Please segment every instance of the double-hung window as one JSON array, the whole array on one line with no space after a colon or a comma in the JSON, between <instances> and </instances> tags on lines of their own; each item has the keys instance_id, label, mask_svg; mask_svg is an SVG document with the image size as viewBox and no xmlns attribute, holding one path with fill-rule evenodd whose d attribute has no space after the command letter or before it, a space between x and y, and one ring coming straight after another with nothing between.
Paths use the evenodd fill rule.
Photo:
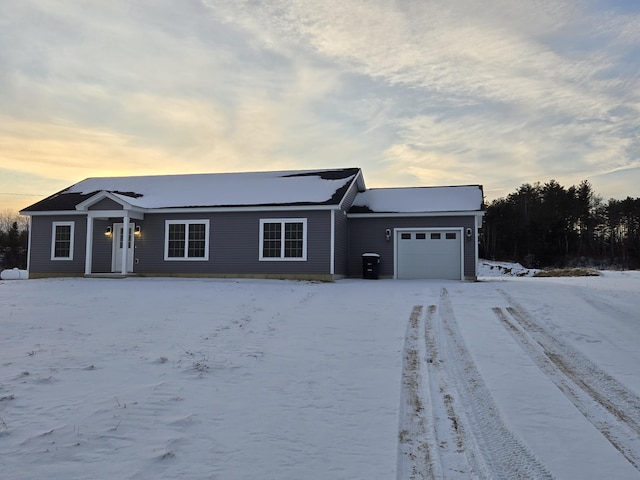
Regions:
<instances>
[{"instance_id":1,"label":"double-hung window","mask_svg":"<svg viewBox=\"0 0 640 480\"><path fill-rule=\"evenodd\" d=\"M69 222L52 222L52 229L51 260L73 260L74 238L74 221Z\"/></svg>"},{"instance_id":2,"label":"double-hung window","mask_svg":"<svg viewBox=\"0 0 640 480\"><path fill-rule=\"evenodd\" d=\"M260 219L260 254L259 259L262 261L305 261L307 256L307 218L293 218L289 219Z\"/></svg>"},{"instance_id":3,"label":"double-hung window","mask_svg":"<svg viewBox=\"0 0 640 480\"><path fill-rule=\"evenodd\" d=\"M209 257L209 220L165 220L165 249L164 260L182 260L207 261Z\"/></svg>"}]
</instances>

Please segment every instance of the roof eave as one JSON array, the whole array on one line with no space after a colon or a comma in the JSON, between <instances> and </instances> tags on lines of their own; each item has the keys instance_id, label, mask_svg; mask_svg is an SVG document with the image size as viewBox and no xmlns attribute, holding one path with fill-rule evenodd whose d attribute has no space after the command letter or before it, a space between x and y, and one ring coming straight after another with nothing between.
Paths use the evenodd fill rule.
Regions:
<instances>
[{"instance_id":1,"label":"roof eave","mask_svg":"<svg viewBox=\"0 0 640 480\"><path fill-rule=\"evenodd\" d=\"M481 210L462 210L458 211L444 211L422 212L379 212L353 213L349 213L346 215L350 218L384 217L436 217L453 216L457 217L462 216L476 216L480 217L484 216L485 211Z\"/></svg>"}]
</instances>

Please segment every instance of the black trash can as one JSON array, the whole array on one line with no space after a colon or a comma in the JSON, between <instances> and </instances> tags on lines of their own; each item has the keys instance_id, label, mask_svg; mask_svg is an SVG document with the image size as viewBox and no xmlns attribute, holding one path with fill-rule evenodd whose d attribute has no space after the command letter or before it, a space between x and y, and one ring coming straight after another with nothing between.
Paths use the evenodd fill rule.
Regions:
<instances>
[{"instance_id":1,"label":"black trash can","mask_svg":"<svg viewBox=\"0 0 640 480\"><path fill-rule=\"evenodd\" d=\"M366 279L378 279L379 277L380 255L376 253L364 253L362 256L363 278Z\"/></svg>"}]
</instances>

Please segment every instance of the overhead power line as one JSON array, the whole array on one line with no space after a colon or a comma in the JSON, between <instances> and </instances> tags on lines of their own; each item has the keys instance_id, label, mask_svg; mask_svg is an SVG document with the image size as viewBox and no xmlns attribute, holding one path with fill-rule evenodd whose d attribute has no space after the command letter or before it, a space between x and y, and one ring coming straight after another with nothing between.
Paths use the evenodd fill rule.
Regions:
<instances>
[{"instance_id":1,"label":"overhead power line","mask_svg":"<svg viewBox=\"0 0 640 480\"><path fill-rule=\"evenodd\" d=\"M39 196L43 196L44 195L36 194L22 193L4 192L0 192L0 195L4 195L21 196L35 196L35 197Z\"/></svg>"}]
</instances>

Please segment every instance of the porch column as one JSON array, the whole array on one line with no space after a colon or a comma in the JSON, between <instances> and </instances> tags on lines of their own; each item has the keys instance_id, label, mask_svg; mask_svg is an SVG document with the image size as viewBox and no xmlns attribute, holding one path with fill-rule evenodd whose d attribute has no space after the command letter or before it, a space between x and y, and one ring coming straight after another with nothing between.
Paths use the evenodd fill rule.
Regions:
<instances>
[{"instance_id":1,"label":"porch column","mask_svg":"<svg viewBox=\"0 0 640 480\"><path fill-rule=\"evenodd\" d=\"M94 220L92 216L88 215L87 217L86 240L85 263L85 275L91 274L92 270L92 262L93 240L93 232Z\"/></svg>"},{"instance_id":2,"label":"porch column","mask_svg":"<svg viewBox=\"0 0 640 480\"><path fill-rule=\"evenodd\" d=\"M122 242L123 249L121 263L121 273L124 277L127 273L128 255L129 230L129 226L130 218L127 211L123 219Z\"/></svg>"}]
</instances>

